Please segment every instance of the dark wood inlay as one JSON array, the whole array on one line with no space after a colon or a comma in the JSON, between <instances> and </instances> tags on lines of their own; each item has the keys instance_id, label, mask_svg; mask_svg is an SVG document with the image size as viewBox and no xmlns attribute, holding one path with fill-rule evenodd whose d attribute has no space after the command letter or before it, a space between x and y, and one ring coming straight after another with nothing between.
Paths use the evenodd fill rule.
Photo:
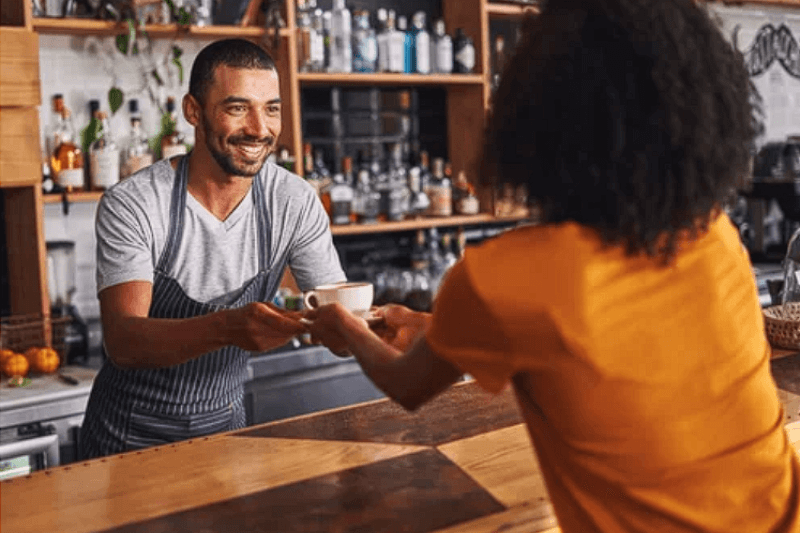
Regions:
<instances>
[{"instance_id":1,"label":"dark wood inlay","mask_svg":"<svg viewBox=\"0 0 800 533\"><path fill-rule=\"evenodd\" d=\"M226 533L282 532L303 533L361 532L426 533L499 512L506 508L439 452L432 449L331 474L182 512L107 530L119 533L196 533L203 532Z\"/></svg>"},{"instance_id":2,"label":"dark wood inlay","mask_svg":"<svg viewBox=\"0 0 800 533\"><path fill-rule=\"evenodd\" d=\"M525 422L519 414L513 392L509 389L495 396L484 392L475 382L467 382L452 387L414 412L410 412L388 399L327 412L302 418L275 422L238 432L237 436L295 438L409 444L433 446Z\"/></svg>"}]
</instances>

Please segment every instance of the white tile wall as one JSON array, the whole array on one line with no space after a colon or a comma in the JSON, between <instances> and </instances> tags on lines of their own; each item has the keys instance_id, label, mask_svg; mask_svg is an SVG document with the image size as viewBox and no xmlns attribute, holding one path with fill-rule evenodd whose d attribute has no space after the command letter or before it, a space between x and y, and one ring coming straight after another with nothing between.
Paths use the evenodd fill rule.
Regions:
<instances>
[{"instance_id":1,"label":"white tile wall","mask_svg":"<svg viewBox=\"0 0 800 533\"><path fill-rule=\"evenodd\" d=\"M160 118L157 109L145 92L136 92L140 84L136 62L115 52L110 56L102 51L113 46L112 38L105 38L43 35L40 39L40 62L43 102L40 111L40 129L43 133L51 120L50 100L54 93L64 93L66 104L73 110L76 127L83 127L88 121L88 100L95 98L101 100L101 109L108 110L107 93L116 78L118 84L128 96L138 98L143 115L143 127L151 134L157 130ZM68 215L63 215L60 205L50 204L45 207L45 232L47 240L66 239L76 241L77 271L77 293L75 299L80 312L87 318L98 317L99 311L96 296L93 220L96 204L73 204ZM791 134L800 134L800 80L790 77L775 63L765 75L754 82L768 99L767 112L767 139L779 139ZM756 32L766 22L788 24L796 40L800 40L800 13L796 10L765 8L716 6L712 9L718 14L724 33L730 38L735 27L740 26L738 41L742 48L749 48ZM188 75L194 57L209 40L181 40L176 43L183 48L184 84L175 83L161 90L160 99L164 100L170 95L180 99L188 88ZM112 119L112 126L116 131L127 132L129 117L126 105ZM172 43L169 39L154 40L156 56L163 56ZM769 103L786 106L779 114L769 107ZM188 125L182 121L185 131L189 131Z\"/></svg>"}]
</instances>

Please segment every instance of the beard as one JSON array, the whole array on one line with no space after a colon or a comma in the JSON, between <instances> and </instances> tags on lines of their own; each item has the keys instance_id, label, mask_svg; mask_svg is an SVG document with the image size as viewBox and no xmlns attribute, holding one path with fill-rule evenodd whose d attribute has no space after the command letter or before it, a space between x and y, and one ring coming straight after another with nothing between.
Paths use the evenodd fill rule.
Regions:
<instances>
[{"instance_id":1,"label":"beard","mask_svg":"<svg viewBox=\"0 0 800 533\"><path fill-rule=\"evenodd\" d=\"M213 145L212 140L218 137L203 116L203 126L206 146L213 158L226 174L249 178L254 177L263 166L267 158L273 150L275 139L271 136L263 138L258 138L242 134L230 136L221 140L221 145L229 149L218 149ZM265 149L262 154L255 158L244 157L236 150L236 146L245 143L249 145L263 145Z\"/></svg>"}]
</instances>

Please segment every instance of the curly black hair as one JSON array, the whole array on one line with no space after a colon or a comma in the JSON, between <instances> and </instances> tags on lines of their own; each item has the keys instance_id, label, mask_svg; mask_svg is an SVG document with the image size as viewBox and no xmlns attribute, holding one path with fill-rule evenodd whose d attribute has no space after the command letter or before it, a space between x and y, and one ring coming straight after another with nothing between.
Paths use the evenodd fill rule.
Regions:
<instances>
[{"instance_id":1,"label":"curly black hair","mask_svg":"<svg viewBox=\"0 0 800 533\"><path fill-rule=\"evenodd\" d=\"M545 224L573 221L596 229L605 244L623 244L630 256L644 252L667 262L674 256L679 234L687 230L692 237L707 229L710 217L747 173L758 124L749 99L749 81L741 55L730 46L705 11L690 0L550 0L539 15L525 21L522 39L503 72L488 122L481 183L495 188L503 184L526 185L531 200L540 206Z\"/></svg>"}]
</instances>

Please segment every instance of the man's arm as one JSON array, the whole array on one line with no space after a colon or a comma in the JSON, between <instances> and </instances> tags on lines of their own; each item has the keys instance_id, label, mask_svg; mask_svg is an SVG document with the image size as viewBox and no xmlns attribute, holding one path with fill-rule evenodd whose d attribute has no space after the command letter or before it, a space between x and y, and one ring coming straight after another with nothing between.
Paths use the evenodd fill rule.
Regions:
<instances>
[{"instance_id":1,"label":"man's arm","mask_svg":"<svg viewBox=\"0 0 800 533\"><path fill-rule=\"evenodd\" d=\"M263 351L281 346L297 335L305 331L303 324L298 321L296 316L282 312L270 305L259 303L185 319L156 319L147 317L152 297L152 284L144 281L133 281L112 286L102 290L99 294L104 341L109 358L117 365L124 368L159 368L180 364L227 345L235 345L243 349L253 351Z\"/></svg>"}]
</instances>

